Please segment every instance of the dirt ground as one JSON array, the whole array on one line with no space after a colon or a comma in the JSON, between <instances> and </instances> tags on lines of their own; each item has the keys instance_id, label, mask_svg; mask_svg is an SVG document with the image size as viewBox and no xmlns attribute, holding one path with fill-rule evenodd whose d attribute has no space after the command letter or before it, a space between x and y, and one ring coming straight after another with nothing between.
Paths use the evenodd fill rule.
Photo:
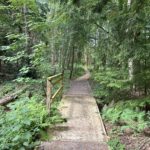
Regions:
<instances>
[{"instance_id":1,"label":"dirt ground","mask_svg":"<svg viewBox=\"0 0 150 150\"><path fill-rule=\"evenodd\" d=\"M118 132L112 133L112 129L116 128L115 129L119 128L120 127L114 126L111 124L107 122L105 122L105 126L107 130L108 135L111 137L119 137L119 138L121 142L121 143L125 145L125 149L128 150L150 150L150 137L144 135L144 133L134 134L121 133L117 131Z\"/></svg>"}]
</instances>

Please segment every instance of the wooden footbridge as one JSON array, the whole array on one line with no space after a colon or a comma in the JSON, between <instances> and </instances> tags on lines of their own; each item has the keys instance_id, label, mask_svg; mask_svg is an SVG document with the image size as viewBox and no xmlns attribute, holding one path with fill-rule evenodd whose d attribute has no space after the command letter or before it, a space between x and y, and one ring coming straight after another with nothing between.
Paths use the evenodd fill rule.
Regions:
<instances>
[{"instance_id":1,"label":"wooden footbridge","mask_svg":"<svg viewBox=\"0 0 150 150\"><path fill-rule=\"evenodd\" d=\"M60 111L63 117L67 118L67 122L57 126L54 130L53 133L53 140L42 143L41 148L39 149L44 150L108 150L108 147L106 143L107 141L107 137L106 133L100 114L97 106L96 101L92 95L91 88L89 84L88 79L90 75L88 71L85 75L75 80L70 82L70 87L66 93L64 94L61 102ZM48 107L50 107L50 102L47 101ZM48 97L50 96L50 92L48 88ZM59 92L61 88L57 90L57 94ZM48 86L50 86L50 83L48 83Z\"/></svg>"}]
</instances>

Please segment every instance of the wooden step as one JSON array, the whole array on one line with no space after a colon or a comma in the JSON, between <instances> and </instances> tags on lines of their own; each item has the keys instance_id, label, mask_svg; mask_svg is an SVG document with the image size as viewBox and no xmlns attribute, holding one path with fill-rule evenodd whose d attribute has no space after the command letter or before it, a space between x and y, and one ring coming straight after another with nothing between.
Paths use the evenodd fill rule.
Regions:
<instances>
[{"instance_id":1,"label":"wooden step","mask_svg":"<svg viewBox=\"0 0 150 150\"><path fill-rule=\"evenodd\" d=\"M38 150L108 150L108 147L106 143L102 142L89 142L91 141L87 142L89 141L84 142L82 141L83 142L75 141L53 141L51 142L44 142Z\"/></svg>"}]
</instances>

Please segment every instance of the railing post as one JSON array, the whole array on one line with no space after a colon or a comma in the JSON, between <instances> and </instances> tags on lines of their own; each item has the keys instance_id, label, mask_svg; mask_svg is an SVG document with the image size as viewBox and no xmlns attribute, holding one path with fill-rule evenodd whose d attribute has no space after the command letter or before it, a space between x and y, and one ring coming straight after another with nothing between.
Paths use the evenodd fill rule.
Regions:
<instances>
[{"instance_id":1,"label":"railing post","mask_svg":"<svg viewBox=\"0 0 150 150\"><path fill-rule=\"evenodd\" d=\"M47 96L46 103L48 112L50 115L50 110L51 96L51 89L52 87L50 82L47 78Z\"/></svg>"},{"instance_id":2,"label":"railing post","mask_svg":"<svg viewBox=\"0 0 150 150\"><path fill-rule=\"evenodd\" d=\"M62 88L62 94L63 94L64 82L64 73L62 73L62 78L61 82Z\"/></svg>"},{"instance_id":3,"label":"railing post","mask_svg":"<svg viewBox=\"0 0 150 150\"><path fill-rule=\"evenodd\" d=\"M53 100L54 98L55 100L55 98L63 88L63 74L61 73L56 75L55 75L47 78L47 82L46 97L47 95L46 101L47 109L49 114L50 114L50 110L51 104ZM52 93L52 89L55 84L58 84L56 83L60 83L61 86L60 87L53 95ZM53 82L54 79L55 82Z\"/></svg>"}]
</instances>

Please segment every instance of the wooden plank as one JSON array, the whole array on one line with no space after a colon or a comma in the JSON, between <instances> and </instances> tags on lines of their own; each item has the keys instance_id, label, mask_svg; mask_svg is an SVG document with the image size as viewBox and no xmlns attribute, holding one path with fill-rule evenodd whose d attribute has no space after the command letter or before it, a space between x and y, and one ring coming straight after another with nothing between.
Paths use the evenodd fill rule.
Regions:
<instances>
[{"instance_id":1,"label":"wooden plank","mask_svg":"<svg viewBox=\"0 0 150 150\"><path fill-rule=\"evenodd\" d=\"M50 109L51 99L51 90L52 86L49 80L47 80L47 97L46 102L48 113L50 113Z\"/></svg>"},{"instance_id":2,"label":"wooden plank","mask_svg":"<svg viewBox=\"0 0 150 150\"><path fill-rule=\"evenodd\" d=\"M53 140L49 142L44 142L41 144L42 145L38 147L37 150L108 150L108 148L107 144L103 142L91 141L77 141L73 140L69 141L65 140L60 140L56 141L58 140L55 141Z\"/></svg>"},{"instance_id":3,"label":"wooden plank","mask_svg":"<svg viewBox=\"0 0 150 150\"><path fill-rule=\"evenodd\" d=\"M46 103L49 114L50 112L50 110L51 104L53 100L59 93L62 89L63 87L63 73L62 73L55 75L47 78L47 96ZM54 94L53 96L52 94L52 86L58 83L60 82L61 86Z\"/></svg>"},{"instance_id":4,"label":"wooden plank","mask_svg":"<svg viewBox=\"0 0 150 150\"><path fill-rule=\"evenodd\" d=\"M61 73L50 77L48 77L49 82L50 81L57 78L58 77L64 75Z\"/></svg>"},{"instance_id":5,"label":"wooden plank","mask_svg":"<svg viewBox=\"0 0 150 150\"><path fill-rule=\"evenodd\" d=\"M61 86L55 93L52 97L52 100L56 97L58 93L62 90L63 86Z\"/></svg>"}]
</instances>

